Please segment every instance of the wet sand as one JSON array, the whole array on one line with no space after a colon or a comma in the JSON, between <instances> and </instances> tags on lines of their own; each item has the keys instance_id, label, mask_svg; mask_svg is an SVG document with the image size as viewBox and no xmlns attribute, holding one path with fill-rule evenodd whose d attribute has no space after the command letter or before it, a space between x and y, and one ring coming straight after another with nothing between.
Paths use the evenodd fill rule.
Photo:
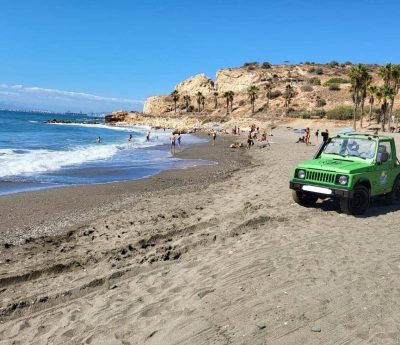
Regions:
<instances>
[{"instance_id":1,"label":"wet sand","mask_svg":"<svg viewBox=\"0 0 400 345\"><path fill-rule=\"evenodd\" d=\"M177 188L193 189L202 188L211 183L225 178L241 167L246 166L251 162L244 156L242 151L234 151L226 147L231 143L229 136L218 137L218 145L214 147L209 143L177 148L176 157L186 159L201 159L218 163L214 165L203 166L187 169L168 170L147 178L132 181L103 184L75 186L64 188L59 188L0 196L0 243L22 243L27 238L59 234L110 212L123 208L127 204L131 204L137 198L150 193L154 195L163 195L171 193L171 197L180 192ZM207 139L207 135L199 134Z\"/></svg>"},{"instance_id":2,"label":"wet sand","mask_svg":"<svg viewBox=\"0 0 400 345\"><path fill-rule=\"evenodd\" d=\"M29 240L24 244L2 246L0 256L0 344L191 344L280 344L284 345L313 344L396 344L400 342L400 258L398 249L400 208L375 201L366 216L357 218L341 214L334 203L319 201L315 207L305 208L293 203L288 185L292 167L298 161L312 157L317 147L294 143L296 136L284 129L276 131L271 149L244 151L206 147L211 156L221 157L221 165L158 175L148 180L155 184L160 177L166 181L151 192L143 191L135 198L114 202L112 210L97 213L96 217L53 235ZM118 193L111 190L102 193L105 201L108 193L117 201ZM200 145L191 152L202 159ZM223 158L230 163L221 171ZM122 188L130 183L106 188Z\"/></svg>"}]
</instances>

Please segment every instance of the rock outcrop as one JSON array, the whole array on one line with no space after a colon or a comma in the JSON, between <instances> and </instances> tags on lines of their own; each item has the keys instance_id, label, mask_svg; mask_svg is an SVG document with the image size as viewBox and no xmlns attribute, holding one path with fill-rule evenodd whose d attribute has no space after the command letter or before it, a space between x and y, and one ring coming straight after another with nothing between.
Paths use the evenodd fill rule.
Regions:
<instances>
[{"instance_id":1,"label":"rock outcrop","mask_svg":"<svg viewBox=\"0 0 400 345\"><path fill-rule=\"evenodd\" d=\"M215 91L214 84L213 80L204 74L199 74L189 78L180 83L175 86L175 90L181 95L194 95L198 92L201 92L205 96L209 95Z\"/></svg>"}]
</instances>

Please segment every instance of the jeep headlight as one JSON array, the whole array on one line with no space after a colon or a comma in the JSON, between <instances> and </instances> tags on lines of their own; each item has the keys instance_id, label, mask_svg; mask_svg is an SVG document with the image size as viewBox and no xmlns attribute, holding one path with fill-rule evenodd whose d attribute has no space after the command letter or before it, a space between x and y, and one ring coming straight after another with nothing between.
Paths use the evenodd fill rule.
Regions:
<instances>
[{"instance_id":1,"label":"jeep headlight","mask_svg":"<svg viewBox=\"0 0 400 345\"><path fill-rule=\"evenodd\" d=\"M298 171L297 169L297 174L296 174L298 178L303 179L305 178L305 170L299 169Z\"/></svg>"},{"instance_id":2,"label":"jeep headlight","mask_svg":"<svg viewBox=\"0 0 400 345\"><path fill-rule=\"evenodd\" d=\"M348 181L348 176L344 175L338 175L337 179L337 183L341 185L347 185Z\"/></svg>"}]
</instances>

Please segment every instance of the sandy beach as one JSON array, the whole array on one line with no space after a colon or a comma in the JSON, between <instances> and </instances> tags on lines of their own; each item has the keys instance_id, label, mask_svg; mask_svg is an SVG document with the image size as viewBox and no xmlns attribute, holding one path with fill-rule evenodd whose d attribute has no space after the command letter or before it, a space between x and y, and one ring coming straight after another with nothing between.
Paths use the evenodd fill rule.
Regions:
<instances>
[{"instance_id":1,"label":"sandy beach","mask_svg":"<svg viewBox=\"0 0 400 345\"><path fill-rule=\"evenodd\" d=\"M270 149L229 149L232 136L220 136L214 148L209 143L197 145L182 152L178 156L217 161L218 165L167 171L146 179L115 184L74 187L13 195L0 198L1 221L0 274L0 344L286 344L396 344L400 342L400 290L399 227L400 213L397 207L375 202L365 216L357 218L341 214L333 203L319 201L316 207L305 208L293 203L288 186L291 170L298 161L312 157L317 147L294 143L298 137L282 126L275 130Z\"/></svg>"}]
</instances>

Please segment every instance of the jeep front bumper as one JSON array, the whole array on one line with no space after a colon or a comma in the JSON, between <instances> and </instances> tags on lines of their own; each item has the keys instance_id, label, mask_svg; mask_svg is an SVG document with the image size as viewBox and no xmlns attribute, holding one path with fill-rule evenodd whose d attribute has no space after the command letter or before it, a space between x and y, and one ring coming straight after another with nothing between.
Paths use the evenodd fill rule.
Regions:
<instances>
[{"instance_id":1,"label":"jeep front bumper","mask_svg":"<svg viewBox=\"0 0 400 345\"><path fill-rule=\"evenodd\" d=\"M311 193L326 197L352 198L353 196L353 191L351 190L347 190L338 188L334 188L322 186L314 185L308 183L296 182L290 181L290 183L289 188L294 190L297 191L303 191L301 192Z\"/></svg>"}]
</instances>

